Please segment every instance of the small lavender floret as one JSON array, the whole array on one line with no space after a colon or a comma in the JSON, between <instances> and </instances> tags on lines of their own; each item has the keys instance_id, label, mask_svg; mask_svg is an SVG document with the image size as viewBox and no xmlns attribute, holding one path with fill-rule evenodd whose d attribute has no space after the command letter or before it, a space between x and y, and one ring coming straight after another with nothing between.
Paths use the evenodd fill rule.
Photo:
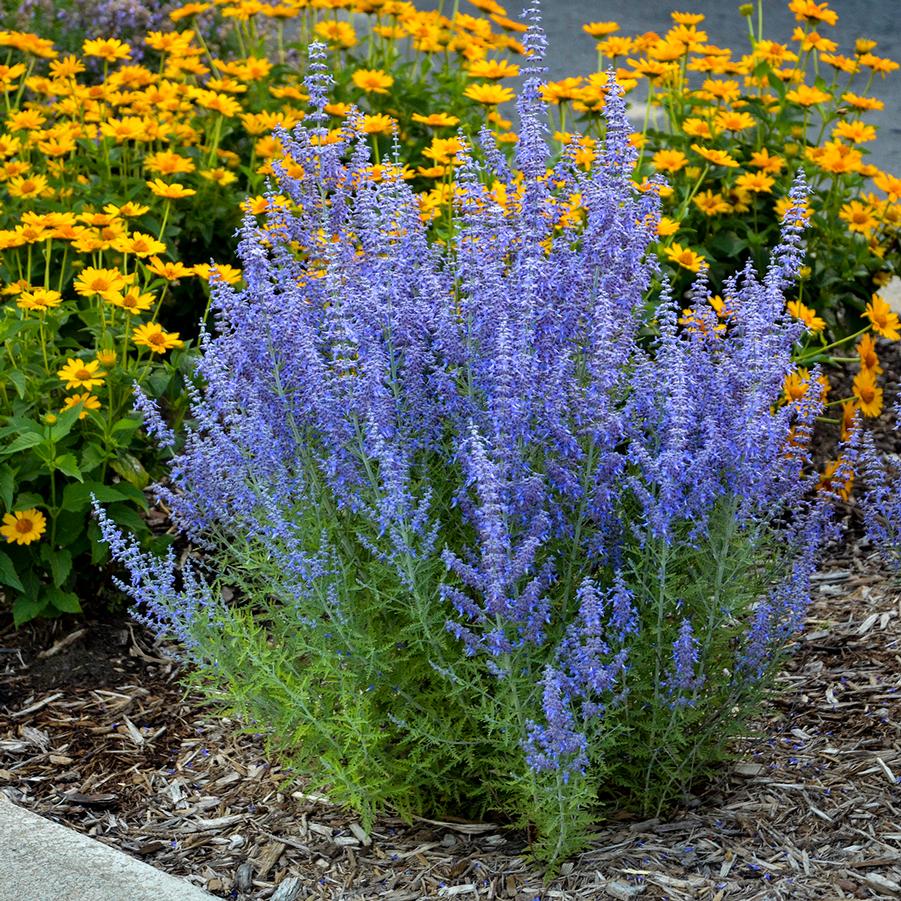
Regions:
<instances>
[{"instance_id":1,"label":"small lavender floret","mask_svg":"<svg viewBox=\"0 0 901 901\"><path fill-rule=\"evenodd\" d=\"M671 705L677 707L693 706L696 702L695 693L703 685L704 677L698 670L700 643L695 635L690 619L686 617L682 621L677 638L673 641L671 672L664 684Z\"/></svg>"},{"instance_id":2,"label":"small lavender floret","mask_svg":"<svg viewBox=\"0 0 901 901\"><path fill-rule=\"evenodd\" d=\"M174 432L165 422L155 401L147 397L139 384L135 381L133 385L135 411L142 415L144 427L148 434L160 448L174 448L176 441L176 437Z\"/></svg>"}]
</instances>

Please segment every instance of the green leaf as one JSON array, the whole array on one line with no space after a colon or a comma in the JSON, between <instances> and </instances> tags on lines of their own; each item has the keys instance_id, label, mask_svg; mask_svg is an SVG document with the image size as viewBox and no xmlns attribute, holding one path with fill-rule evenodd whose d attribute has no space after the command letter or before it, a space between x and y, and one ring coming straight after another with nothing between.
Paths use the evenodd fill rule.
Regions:
<instances>
[{"instance_id":1,"label":"green leaf","mask_svg":"<svg viewBox=\"0 0 901 901\"><path fill-rule=\"evenodd\" d=\"M9 318L0 321L0 341L5 341L16 336L21 331L34 331L35 326L38 325L37 320L20 320ZM31 325L33 321L36 325Z\"/></svg>"},{"instance_id":2,"label":"green leaf","mask_svg":"<svg viewBox=\"0 0 901 901\"><path fill-rule=\"evenodd\" d=\"M116 423L111 430L112 445L117 448L126 448L131 444L134 434L140 426L140 422L132 419L123 419Z\"/></svg>"},{"instance_id":3,"label":"green leaf","mask_svg":"<svg viewBox=\"0 0 901 901\"><path fill-rule=\"evenodd\" d=\"M62 591L59 587L49 586L44 589L43 595L56 611L67 613L81 613L82 609L78 597L74 593Z\"/></svg>"},{"instance_id":4,"label":"green leaf","mask_svg":"<svg viewBox=\"0 0 901 901\"><path fill-rule=\"evenodd\" d=\"M96 481L87 481L80 483L71 483L66 485L63 491L62 510L77 512L87 509L91 504L91 494L95 495L100 503L112 503L126 500L126 495L115 488Z\"/></svg>"},{"instance_id":5,"label":"green leaf","mask_svg":"<svg viewBox=\"0 0 901 901\"><path fill-rule=\"evenodd\" d=\"M21 492L16 499L13 506L13 510L24 510L39 507L44 505L44 500L42 496L34 492Z\"/></svg>"},{"instance_id":6,"label":"green leaf","mask_svg":"<svg viewBox=\"0 0 901 901\"><path fill-rule=\"evenodd\" d=\"M51 427L49 433L50 440L55 443L59 442L63 438L67 436L76 422L82 410L81 406L77 405L58 415L57 421Z\"/></svg>"},{"instance_id":7,"label":"green leaf","mask_svg":"<svg viewBox=\"0 0 901 901\"><path fill-rule=\"evenodd\" d=\"M769 85L776 93L780 100L784 100L788 89L783 81L771 69L766 74Z\"/></svg>"},{"instance_id":8,"label":"green leaf","mask_svg":"<svg viewBox=\"0 0 901 901\"><path fill-rule=\"evenodd\" d=\"M13 442L0 452L6 454L17 453L35 446L42 443L43 439L41 435L33 432L26 432L18 436Z\"/></svg>"},{"instance_id":9,"label":"green leaf","mask_svg":"<svg viewBox=\"0 0 901 901\"><path fill-rule=\"evenodd\" d=\"M50 472L53 468L53 463L55 456L55 450L52 444L47 440L43 440L33 448L34 455L44 463Z\"/></svg>"},{"instance_id":10,"label":"green leaf","mask_svg":"<svg viewBox=\"0 0 901 901\"><path fill-rule=\"evenodd\" d=\"M23 416L12 416L8 418L7 423L0 431L0 440L12 435L16 436L21 433L30 432L34 432L35 434L42 435L42 426L34 420Z\"/></svg>"},{"instance_id":11,"label":"green leaf","mask_svg":"<svg viewBox=\"0 0 901 901\"><path fill-rule=\"evenodd\" d=\"M126 417L117 421L112 427L111 432L114 433L124 432L133 433L141 424L139 420L131 417Z\"/></svg>"},{"instance_id":12,"label":"green leaf","mask_svg":"<svg viewBox=\"0 0 901 901\"><path fill-rule=\"evenodd\" d=\"M107 508L107 515L116 523L136 533L143 534L149 533L149 529L145 521L131 506L123 504L115 504Z\"/></svg>"},{"instance_id":13,"label":"green leaf","mask_svg":"<svg viewBox=\"0 0 901 901\"><path fill-rule=\"evenodd\" d=\"M21 595L15 599L12 608L14 620L14 624L17 628L23 624L28 622L40 616L48 605L49 601L46 597L37 598Z\"/></svg>"},{"instance_id":14,"label":"green leaf","mask_svg":"<svg viewBox=\"0 0 901 901\"><path fill-rule=\"evenodd\" d=\"M732 257L736 257L744 250L748 247L748 242L740 237L733 231L726 231L718 234L709 242L709 246L714 249L722 252L725 256Z\"/></svg>"},{"instance_id":15,"label":"green leaf","mask_svg":"<svg viewBox=\"0 0 901 901\"><path fill-rule=\"evenodd\" d=\"M105 458L103 450L96 444L90 443L83 449L81 459L80 468L83 473L88 473L92 471L102 464Z\"/></svg>"},{"instance_id":16,"label":"green leaf","mask_svg":"<svg viewBox=\"0 0 901 901\"><path fill-rule=\"evenodd\" d=\"M24 399L26 394L27 386L27 380L25 374L18 370L13 370L7 373L7 377L10 382L15 388L20 399Z\"/></svg>"},{"instance_id":17,"label":"green leaf","mask_svg":"<svg viewBox=\"0 0 901 901\"><path fill-rule=\"evenodd\" d=\"M72 571L72 554L67 550L55 550L46 545L49 550L47 562L48 562L51 570L53 581L55 586L60 587L65 583Z\"/></svg>"},{"instance_id":18,"label":"green leaf","mask_svg":"<svg viewBox=\"0 0 901 901\"><path fill-rule=\"evenodd\" d=\"M84 481L80 471L74 454L68 453L56 458L53 462L54 467L66 475L76 479L80 482Z\"/></svg>"},{"instance_id":19,"label":"green leaf","mask_svg":"<svg viewBox=\"0 0 901 901\"><path fill-rule=\"evenodd\" d=\"M139 489L145 488L148 484L150 479L148 474L139 460L131 454L124 454L124 455L110 462L111 468L123 478Z\"/></svg>"},{"instance_id":20,"label":"green leaf","mask_svg":"<svg viewBox=\"0 0 901 901\"><path fill-rule=\"evenodd\" d=\"M9 555L0 550L0 583L21 591L25 590L23 585L16 572L14 564Z\"/></svg>"},{"instance_id":21,"label":"green leaf","mask_svg":"<svg viewBox=\"0 0 901 901\"><path fill-rule=\"evenodd\" d=\"M149 550L154 554L160 556L164 554L167 549L178 540L178 536L173 534L165 533L165 534L153 536L149 543Z\"/></svg>"},{"instance_id":22,"label":"green leaf","mask_svg":"<svg viewBox=\"0 0 901 901\"><path fill-rule=\"evenodd\" d=\"M166 370L166 368L160 367L149 376L146 382L150 389L151 396L156 397L162 396L166 391L174 374Z\"/></svg>"},{"instance_id":23,"label":"green leaf","mask_svg":"<svg viewBox=\"0 0 901 901\"><path fill-rule=\"evenodd\" d=\"M15 489L15 475L8 463L0 464L0 500L2 500L7 511L12 507L13 497Z\"/></svg>"},{"instance_id":24,"label":"green leaf","mask_svg":"<svg viewBox=\"0 0 901 901\"><path fill-rule=\"evenodd\" d=\"M103 540L99 524L94 518L88 522L87 534L90 541L91 551L91 563L96 566L106 561L109 556L109 547Z\"/></svg>"},{"instance_id":25,"label":"green leaf","mask_svg":"<svg viewBox=\"0 0 901 901\"><path fill-rule=\"evenodd\" d=\"M141 509L146 511L149 507L147 498L143 491L128 482L117 482L114 487L117 492L124 496L124 498L133 502L138 505Z\"/></svg>"},{"instance_id":26,"label":"green leaf","mask_svg":"<svg viewBox=\"0 0 901 901\"><path fill-rule=\"evenodd\" d=\"M76 512L60 510L56 518L56 539L58 547L69 548L74 558L88 546L85 534L86 517L84 509Z\"/></svg>"}]
</instances>

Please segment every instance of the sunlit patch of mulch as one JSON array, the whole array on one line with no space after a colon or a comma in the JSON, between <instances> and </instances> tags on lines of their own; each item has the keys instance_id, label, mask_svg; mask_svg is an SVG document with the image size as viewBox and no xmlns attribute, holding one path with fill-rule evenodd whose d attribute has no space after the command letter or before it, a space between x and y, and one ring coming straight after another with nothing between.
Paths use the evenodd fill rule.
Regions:
<instances>
[{"instance_id":1,"label":"sunlit patch of mulch","mask_svg":"<svg viewBox=\"0 0 901 901\"><path fill-rule=\"evenodd\" d=\"M220 897L235 899L384 899L410 901L421 898L512 899L519 901L598 898L765 899L901 898L901 595L864 542L837 548L819 579L807 629L757 732L743 741L743 761L669 820L607 822L599 830L593 848L569 863L549 885L524 861L522 835L490 824L417 822L413 827L386 816L367 837L353 816L299 791L282 770L266 761L259 737L239 733L234 723L214 717L177 685L178 666L128 621L25 629L0 635L0 787L16 802L194 882Z\"/></svg>"}]
</instances>

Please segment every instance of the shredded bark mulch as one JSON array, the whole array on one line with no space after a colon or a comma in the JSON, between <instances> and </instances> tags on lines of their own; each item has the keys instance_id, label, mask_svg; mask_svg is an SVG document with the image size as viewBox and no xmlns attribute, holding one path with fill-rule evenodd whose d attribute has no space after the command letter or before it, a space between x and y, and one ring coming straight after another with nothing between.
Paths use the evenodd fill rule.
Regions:
<instances>
[{"instance_id":1,"label":"shredded bark mulch","mask_svg":"<svg viewBox=\"0 0 901 901\"><path fill-rule=\"evenodd\" d=\"M422 898L499 899L814 899L901 898L901 591L860 539L838 548L819 577L806 631L755 734L742 740L742 761L670 819L639 822L625 819L601 823L592 848L564 866L562 873L547 885L523 857L523 835L493 824L417 821L412 827L386 816L367 837L353 815L297 790L279 766L266 760L259 736L239 732L237 724L217 717L178 686L178 666L143 630L124 619L64 626L61 622L0 634L0 789L21 805L117 847L161 869L187 877L216 896L242 901L318 898L411 901Z\"/></svg>"}]
</instances>

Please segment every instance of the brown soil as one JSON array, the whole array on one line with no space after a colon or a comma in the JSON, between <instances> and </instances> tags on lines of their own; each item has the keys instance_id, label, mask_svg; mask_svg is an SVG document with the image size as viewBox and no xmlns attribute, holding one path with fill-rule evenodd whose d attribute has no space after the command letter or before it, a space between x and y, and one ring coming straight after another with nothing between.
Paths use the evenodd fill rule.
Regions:
<instances>
[{"instance_id":1,"label":"brown soil","mask_svg":"<svg viewBox=\"0 0 901 901\"><path fill-rule=\"evenodd\" d=\"M130 631L134 626L126 613L117 617L85 622L69 617L53 621L39 621L15 634L7 631L2 638L13 647L0 647L0 653L15 655L24 672L18 675L8 675L0 685L0 703L10 708L19 706L27 696L45 691L66 689L85 684L105 688L129 675L140 676L145 668L139 658L127 656L131 642ZM73 633L84 631L81 635L66 647L51 656L38 656L54 645L57 640Z\"/></svg>"}]
</instances>

